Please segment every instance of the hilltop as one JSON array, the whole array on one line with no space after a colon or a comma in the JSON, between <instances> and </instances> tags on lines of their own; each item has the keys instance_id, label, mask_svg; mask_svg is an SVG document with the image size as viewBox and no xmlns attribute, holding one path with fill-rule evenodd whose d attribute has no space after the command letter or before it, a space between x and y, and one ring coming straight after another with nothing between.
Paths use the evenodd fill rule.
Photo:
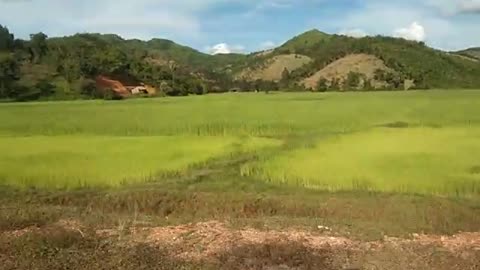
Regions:
<instances>
[{"instance_id":1,"label":"hilltop","mask_svg":"<svg viewBox=\"0 0 480 270\"><path fill-rule=\"evenodd\" d=\"M292 38L284 44L279 47L285 51L294 51L299 52L307 50L311 48L317 44L323 42L330 40L332 36L326 33L322 32L317 29L313 29Z\"/></svg>"},{"instance_id":2,"label":"hilltop","mask_svg":"<svg viewBox=\"0 0 480 270\"><path fill-rule=\"evenodd\" d=\"M30 40L19 40L5 27L0 27L0 98L18 100L95 98L122 98L129 95L124 89L143 87L154 90L145 92L171 96L231 91L274 90L285 90L296 91L309 90L326 91L330 90L460 88L480 88L480 64L475 57L479 57L480 49L475 48L453 53L433 49L420 42L382 36L358 38L327 34L316 29L308 31L289 40L282 45L269 51L247 54L232 54L210 55L166 39L154 39L147 41L135 39L128 40L113 34L86 33L63 37L49 38L42 33L32 35ZM96 83L99 77L112 82L111 86ZM116 89L122 89L120 96Z\"/></svg>"}]
</instances>

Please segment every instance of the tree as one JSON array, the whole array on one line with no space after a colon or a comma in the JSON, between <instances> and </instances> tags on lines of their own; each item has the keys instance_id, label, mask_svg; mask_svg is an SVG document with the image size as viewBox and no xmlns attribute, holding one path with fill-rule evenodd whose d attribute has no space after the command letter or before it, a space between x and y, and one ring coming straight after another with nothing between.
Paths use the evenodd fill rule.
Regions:
<instances>
[{"instance_id":1,"label":"tree","mask_svg":"<svg viewBox=\"0 0 480 270\"><path fill-rule=\"evenodd\" d=\"M9 51L13 50L15 42L14 37L14 35L9 32L8 28L1 25L0 26L0 51Z\"/></svg>"},{"instance_id":2,"label":"tree","mask_svg":"<svg viewBox=\"0 0 480 270\"><path fill-rule=\"evenodd\" d=\"M361 82L361 74L356 72L349 72L345 81L345 85L346 89L350 90L358 88Z\"/></svg>"},{"instance_id":3,"label":"tree","mask_svg":"<svg viewBox=\"0 0 480 270\"><path fill-rule=\"evenodd\" d=\"M55 90L55 85L52 84L49 80L43 79L36 83L34 88L38 90L40 95L46 97L51 95L54 94Z\"/></svg>"},{"instance_id":4,"label":"tree","mask_svg":"<svg viewBox=\"0 0 480 270\"><path fill-rule=\"evenodd\" d=\"M282 73L282 76L280 82L280 87L285 89L288 88L291 75L288 69L285 67Z\"/></svg>"},{"instance_id":5,"label":"tree","mask_svg":"<svg viewBox=\"0 0 480 270\"><path fill-rule=\"evenodd\" d=\"M18 64L15 60L11 54L0 54L0 98L7 98L11 97L15 95L15 83L18 78L19 68Z\"/></svg>"},{"instance_id":6,"label":"tree","mask_svg":"<svg viewBox=\"0 0 480 270\"><path fill-rule=\"evenodd\" d=\"M178 66L175 62L176 61L169 61L169 67L171 74L171 82L172 84L171 86L174 90L176 86L175 85L175 77Z\"/></svg>"},{"instance_id":7,"label":"tree","mask_svg":"<svg viewBox=\"0 0 480 270\"><path fill-rule=\"evenodd\" d=\"M99 94L96 86L96 82L94 80L90 79L82 78L80 83L81 93L83 95L90 97L98 97Z\"/></svg>"},{"instance_id":8,"label":"tree","mask_svg":"<svg viewBox=\"0 0 480 270\"><path fill-rule=\"evenodd\" d=\"M46 40L47 40L48 36L41 32L39 33L30 35L30 48L31 60L34 64L40 62L41 58L47 53L48 48Z\"/></svg>"},{"instance_id":9,"label":"tree","mask_svg":"<svg viewBox=\"0 0 480 270\"><path fill-rule=\"evenodd\" d=\"M341 86L340 88L340 83L338 79L339 78L333 78L330 84L330 88L329 89L333 91L337 91L340 90Z\"/></svg>"},{"instance_id":10,"label":"tree","mask_svg":"<svg viewBox=\"0 0 480 270\"><path fill-rule=\"evenodd\" d=\"M375 88L372 84L372 83L371 79L365 78L364 81L363 89L368 91L373 90L375 90Z\"/></svg>"},{"instance_id":11,"label":"tree","mask_svg":"<svg viewBox=\"0 0 480 270\"><path fill-rule=\"evenodd\" d=\"M404 80L402 76L398 73L391 72L387 72L385 75L385 80L388 85L393 89L398 89L403 88L404 82Z\"/></svg>"},{"instance_id":12,"label":"tree","mask_svg":"<svg viewBox=\"0 0 480 270\"><path fill-rule=\"evenodd\" d=\"M377 81L385 81L385 70L381 69L376 69L374 72L374 79Z\"/></svg>"},{"instance_id":13,"label":"tree","mask_svg":"<svg viewBox=\"0 0 480 270\"><path fill-rule=\"evenodd\" d=\"M321 92L324 92L328 90L328 83L327 79L326 79L322 77L322 79L321 77L317 84L317 90Z\"/></svg>"},{"instance_id":14,"label":"tree","mask_svg":"<svg viewBox=\"0 0 480 270\"><path fill-rule=\"evenodd\" d=\"M206 93L207 91L206 86L200 81L196 81L194 84L192 91L194 94L198 95L202 95Z\"/></svg>"}]
</instances>

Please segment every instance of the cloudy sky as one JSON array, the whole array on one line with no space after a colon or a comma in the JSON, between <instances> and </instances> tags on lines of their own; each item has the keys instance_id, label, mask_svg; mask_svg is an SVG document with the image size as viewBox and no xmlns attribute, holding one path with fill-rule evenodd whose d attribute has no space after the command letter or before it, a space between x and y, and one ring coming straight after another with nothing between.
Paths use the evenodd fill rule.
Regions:
<instances>
[{"instance_id":1,"label":"cloudy sky","mask_svg":"<svg viewBox=\"0 0 480 270\"><path fill-rule=\"evenodd\" d=\"M42 31L51 36L60 36L83 32L115 33L127 38L149 39L154 37L167 38L205 52L225 53L230 52L249 52L269 48L280 44L295 35L314 28L330 33L338 33L355 36L374 35L378 34L395 36L424 41L434 47L449 50L454 50L474 46L480 46L480 0L235 0L0 0L0 24L5 25L19 37L26 38L29 33Z\"/></svg>"}]
</instances>

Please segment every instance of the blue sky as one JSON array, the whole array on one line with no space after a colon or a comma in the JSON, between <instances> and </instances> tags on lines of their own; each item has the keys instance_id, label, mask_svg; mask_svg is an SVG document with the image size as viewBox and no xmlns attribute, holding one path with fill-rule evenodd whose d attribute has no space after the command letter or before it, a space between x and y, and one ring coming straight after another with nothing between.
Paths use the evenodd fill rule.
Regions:
<instances>
[{"instance_id":1,"label":"blue sky","mask_svg":"<svg viewBox=\"0 0 480 270\"><path fill-rule=\"evenodd\" d=\"M474 46L480 46L480 0L300 0L130 0L0 0L0 24L6 25L19 37L26 38L31 33L42 31L51 36L60 36L83 32L115 33L127 38L149 39L154 37L167 38L205 52L249 52L264 49L281 44L293 36L313 28L330 33L338 33L355 36L383 34L424 41L434 47L449 50L454 50Z\"/></svg>"}]
</instances>

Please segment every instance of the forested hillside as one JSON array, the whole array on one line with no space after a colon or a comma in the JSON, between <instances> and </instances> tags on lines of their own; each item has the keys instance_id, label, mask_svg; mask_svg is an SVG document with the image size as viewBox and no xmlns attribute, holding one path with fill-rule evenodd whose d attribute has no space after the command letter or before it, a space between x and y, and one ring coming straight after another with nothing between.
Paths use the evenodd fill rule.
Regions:
<instances>
[{"instance_id":1,"label":"forested hillside","mask_svg":"<svg viewBox=\"0 0 480 270\"><path fill-rule=\"evenodd\" d=\"M166 39L138 40L126 40L116 35L92 34L77 34L72 36L48 38L44 33L32 34L29 40L17 39L6 27L0 26L0 99L13 100L101 98L111 99L124 98L114 86L121 85L124 93L142 87L156 90L148 94L175 96L229 91L278 90L298 91L307 90L326 91L330 90L459 88L480 88L480 64L472 57L477 57L478 50L472 49L452 54L430 48L421 43L382 36L359 38L331 35L315 30L299 35L274 50L246 55L241 54L209 55ZM98 78L112 83L112 88L98 83Z\"/></svg>"},{"instance_id":2,"label":"forested hillside","mask_svg":"<svg viewBox=\"0 0 480 270\"><path fill-rule=\"evenodd\" d=\"M373 77L368 78L363 70L355 70L354 67L344 66L349 74L346 78L337 77L319 78L317 90L333 90L353 88L373 88L372 81L381 82L381 89L405 89L405 82L410 84L408 88L424 89L429 88L480 88L480 66L478 62L427 47L424 43L395 38L378 36L374 37L356 38L334 35L328 35L319 31L310 31L289 41L272 52L257 59L256 65L261 67L268 59L281 55L300 55L310 57L313 61L297 69L284 71L283 86L292 89L304 86L303 82L331 64L350 55L371 55L382 61L386 68L375 70ZM337 70L336 73L343 73L345 70Z\"/></svg>"},{"instance_id":3,"label":"forested hillside","mask_svg":"<svg viewBox=\"0 0 480 270\"><path fill-rule=\"evenodd\" d=\"M179 45L169 40L155 39L146 42L138 40L125 40L115 35L87 34L77 34L72 36L56 38L48 38L44 33L32 34L29 41L16 39L12 33L5 27L0 27L0 98L16 100L58 99L97 98L121 98L112 89L100 89L94 80L101 75L128 85L148 84L156 88L159 95L168 95L175 96L179 95L198 94L226 89L225 82L230 80L223 70L233 62L243 59L244 55L235 55L227 56L223 55L213 56L201 53L191 48Z\"/></svg>"}]
</instances>

